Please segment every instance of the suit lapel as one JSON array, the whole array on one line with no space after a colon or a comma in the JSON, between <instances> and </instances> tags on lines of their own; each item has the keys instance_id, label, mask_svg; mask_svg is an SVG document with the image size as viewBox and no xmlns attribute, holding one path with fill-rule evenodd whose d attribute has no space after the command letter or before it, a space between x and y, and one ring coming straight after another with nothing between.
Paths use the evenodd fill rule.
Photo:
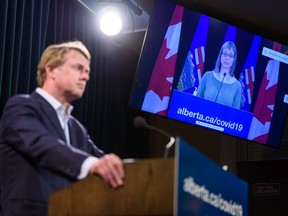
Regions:
<instances>
[{"instance_id":1,"label":"suit lapel","mask_svg":"<svg viewBox=\"0 0 288 216\"><path fill-rule=\"evenodd\" d=\"M60 123L56 112L53 108L42 96L35 92L34 91L31 95L38 103L39 105L40 110L41 108L43 118L46 118L50 123L52 127L58 135L62 140L66 140L65 137L65 135Z\"/></svg>"}]
</instances>

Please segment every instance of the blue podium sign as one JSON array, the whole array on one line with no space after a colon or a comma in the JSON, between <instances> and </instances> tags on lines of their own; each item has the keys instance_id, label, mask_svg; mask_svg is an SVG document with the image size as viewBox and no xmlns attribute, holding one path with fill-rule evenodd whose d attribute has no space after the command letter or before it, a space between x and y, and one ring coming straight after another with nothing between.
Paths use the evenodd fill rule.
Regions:
<instances>
[{"instance_id":1,"label":"blue podium sign","mask_svg":"<svg viewBox=\"0 0 288 216\"><path fill-rule=\"evenodd\" d=\"M210 160L205 156L183 140L177 137L176 141L175 174L174 215L213 216L248 216L248 183L231 173L222 169L222 167Z\"/></svg>"},{"instance_id":2,"label":"blue podium sign","mask_svg":"<svg viewBox=\"0 0 288 216\"><path fill-rule=\"evenodd\" d=\"M221 132L232 135L247 139L251 124L253 116L253 114L249 112L227 106L198 97L187 93L181 92L174 90L169 107L168 112L168 117L177 120L189 123Z\"/></svg>"}]
</instances>

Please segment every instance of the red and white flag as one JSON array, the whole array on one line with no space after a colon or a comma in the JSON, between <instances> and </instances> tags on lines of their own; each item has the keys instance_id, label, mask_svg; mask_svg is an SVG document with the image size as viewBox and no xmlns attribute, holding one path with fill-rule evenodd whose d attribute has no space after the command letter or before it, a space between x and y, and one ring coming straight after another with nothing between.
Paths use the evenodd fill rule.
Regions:
<instances>
[{"instance_id":1,"label":"red and white flag","mask_svg":"<svg viewBox=\"0 0 288 216\"><path fill-rule=\"evenodd\" d=\"M248 139L265 144L267 141L269 131L273 114L277 87L280 63L279 61L271 58L268 62L262 81L258 94L257 100L254 109L254 117L253 117L248 137ZM273 43L273 50L280 51L281 47L280 43Z\"/></svg>"},{"instance_id":2,"label":"red and white flag","mask_svg":"<svg viewBox=\"0 0 288 216\"><path fill-rule=\"evenodd\" d=\"M163 41L162 46L159 53L155 64L152 73L142 106L142 110L157 114L159 115L166 116L167 111L170 98L171 91L175 70L178 50L182 23L183 12L184 8L180 6L176 6L168 28Z\"/></svg>"}]
</instances>

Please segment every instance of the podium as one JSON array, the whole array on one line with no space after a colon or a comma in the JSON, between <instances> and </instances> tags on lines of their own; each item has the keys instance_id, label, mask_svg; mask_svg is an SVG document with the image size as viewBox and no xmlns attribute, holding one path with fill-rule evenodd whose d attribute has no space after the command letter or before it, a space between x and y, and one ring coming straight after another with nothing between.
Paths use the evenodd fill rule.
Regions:
<instances>
[{"instance_id":1,"label":"podium","mask_svg":"<svg viewBox=\"0 0 288 216\"><path fill-rule=\"evenodd\" d=\"M174 158L164 159L160 158L154 159L140 159L124 163L126 174L125 182L123 187L116 189L110 187L101 179L97 176L89 176L84 179L74 183L67 187L50 195L48 213L49 216L66 215L72 216L109 215L109 216L116 215L173 215L174 167Z\"/></svg>"}]
</instances>

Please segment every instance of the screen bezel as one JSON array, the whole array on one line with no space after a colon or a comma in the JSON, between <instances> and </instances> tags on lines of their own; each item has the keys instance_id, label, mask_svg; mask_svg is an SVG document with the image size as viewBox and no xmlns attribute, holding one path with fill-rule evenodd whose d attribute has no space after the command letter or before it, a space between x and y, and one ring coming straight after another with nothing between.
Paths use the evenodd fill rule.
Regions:
<instances>
[{"instance_id":1,"label":"screen bezel","mask_svg":"<svg viewBox=\"0 0 288 216\"><path fill-rule=\"evenodd\" d=\"M160 7L156 1L153 14L151 18L150 22L145 39L143 48L141 53L141 57L139 61L137 74L135 78L134 84L131 95L130 100L129 106L134 108L141 109L142 103L145 96L145 92L151 77L146 74L152 72L153 68L157 58L158 52L160 50L167 27L169 24L171 16L167 16L167 11L171 14L173 13L176 3L170 3L165 6L165 10L157 10L157 7ZM286 120L287 114L287 105L285 110L277 108L273 111L282 114L275 117L273 114L273 118L279 119L285 116ZM272 137L268 139L278 139L278 144L268 144L260 143L261 145L265 145L278 148L280 145L282 134L281 135L278 134L279 137ZM183 66L184 57L180 61L178 56L176 67L176 71L180 71L181 65ZM278 130L279 125L278 125L276 120L272 119L271 129ZM213 18L232 26L232 24L223 21L210 15L204 14ZM139 73L139 71L144 64L146 73ZM281 120L282 121L281 126L282 127L281 131L283 132L285 124L285 120ZM257 32L252 32L251 30L243 29L243 30L251 33L252 34L257 34ZM175 80L179 79L179 74L181 73L176 74L174 78ZM177 82L173 81L173 90L176 86ZM136 90L141 93L136 96L134 95ZM267 65L262 65L264 69L258 69L264 71L266 66ZM141 84L137 84L137 80L141 80ZM194 32L191 31L187 33L193 35ZM157 28L157 35L153 34L156 30ZM220 43L223 41L219 41L218 47L220 47ZM191 8L184 8L187 10L191 10ZM200 13L200 12L194 10L195 13ZM189 50L189 45L185 47ZM181 43L178 49L181 49ZM159 13L155 14L155 10ZM227 134L233 136L235 135L229 134ZM254 142L256 141L250 140L248 140ZM163 9L163 5L161 6ZM158 18L161 17L161 19Z\"/></svg>"}]
</instances>

